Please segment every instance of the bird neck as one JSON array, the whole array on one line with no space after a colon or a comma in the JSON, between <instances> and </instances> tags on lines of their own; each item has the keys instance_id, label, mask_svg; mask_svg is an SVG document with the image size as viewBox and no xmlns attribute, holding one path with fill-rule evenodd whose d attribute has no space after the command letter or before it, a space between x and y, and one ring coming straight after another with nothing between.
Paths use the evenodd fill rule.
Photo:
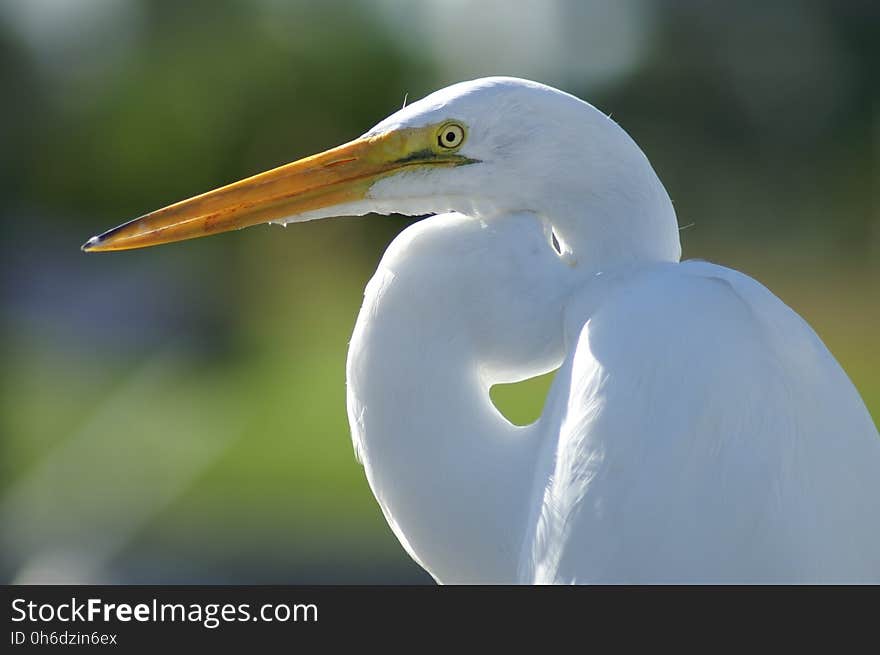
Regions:
<instances>
[{"instance_id":1,"label":"bird neck","mask_svg":"<svg viewBox=\"0 0 880 655\"><path fill-rule=\"evenodd\" d=\"M678 262L681 255L679 231L674 207L665 188L643 153L634 144L627 157L616 163L586 171L586 175L594 177L590 193L576 192L574 180L561 181L561 189L550 190L542 196L545 204L541 212L552 225L567 258L587 273L610 271L621 268L630 268L662 262Z\"/></svg>"},{"instance_id":2,"label":"bird neck","mask_svg":"<svg viewBox=\"0 0 880 655\"><path fill-rule=\"evenodd\" d=\"M595 202L571 206L561 203L554 206L548 218L563 250L563 258L586 275L623 269L631 269L663 262L679 262L681 255L681 248L676 217L670 202L667 208L655 204L649 209L643 208L638 202L617 203L610 212L606 203Z\"/></svg>"},{"instance_id":3,"label":"bird neck","mask_svg":"<svg viewBox=\"0 0 880 655\"><path fill-rule=\"evenodd\" d=\"M495 197L475 206L475 214L487 220L510 211L513 207L525 209L543 217L553 228L567 261L587 274L680 260L681 252L678 224L673 204L664 186L644 153L623 130L596 112L602 128L590 131L587 136L556 145L553 161L545 164L542 174L523 169L514 175L521 183L504 197Z\"/></svg>"},{"instance_id":4,"label":"bird neck","mask_svg":"<svg viewBox=\"0 0 880 655\"><path fill-rule=\"evenodd\" d=\"M354 443L371 487L393 531L412 557L441 582L510 582L518 579L524 540L542 484L540 466L547 431L541 420L527 427L514 427L496 410L489 397L490 385L529 377L556 368L563 359L567 299L576 291L597 285L595 273L641 266L678 253L642 251L625 243L617 245L618 261L613 263L587 240L579 240L584 220L596 221L596 213L578 214L560 205L551 213L553 228L572 251L564 264L549 245L542 216L534 212L500 215L484 221L456 214L431 217L405 230L391 245L367 289L349 349L347 368L348 411Z\"/></svg>"}]
</instances>

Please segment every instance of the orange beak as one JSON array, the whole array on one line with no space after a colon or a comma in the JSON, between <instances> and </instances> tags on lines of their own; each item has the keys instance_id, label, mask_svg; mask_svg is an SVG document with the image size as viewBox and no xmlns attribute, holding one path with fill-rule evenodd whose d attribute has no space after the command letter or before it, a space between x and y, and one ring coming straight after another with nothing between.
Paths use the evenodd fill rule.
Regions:
<instances>
[{"instance_id":1,"label":"orange beak","mask_svg":"<svg viewBox=\"0 0 880 655\"><path fill-rule=\"evenodd\" d=\"M431 165L457 166L474 161L450 152L440 152L436 145L435 127L430 126L423 128L407 128L357 139L348 143L168 206L137 218L89 239L81 248L86 253L133 249L205 236L268 222L292 218L307 213L368 199L368 191L376 181L407 167Z\"/></svg>"}]
</instances>

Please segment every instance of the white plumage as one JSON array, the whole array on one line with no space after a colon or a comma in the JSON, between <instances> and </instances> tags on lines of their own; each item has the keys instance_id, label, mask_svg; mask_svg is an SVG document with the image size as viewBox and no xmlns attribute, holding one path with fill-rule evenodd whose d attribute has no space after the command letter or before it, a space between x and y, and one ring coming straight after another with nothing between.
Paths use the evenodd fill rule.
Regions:
<instances>
[{"instance_id":1,"label":"white plumage","mask_svg":"<svg viewBox=\"0 0 880 655\"><path fill-rule=\"evenodd\" d=\"M456 85L409 107L378 126L377 131L453 118L466 122L472 131L462 151L482 163L446 171L404 173L378 184L369 209L419 213L458 210L426 219L404 231L391 245L368 288L351 345L348 365L349 413L355 445L386 518L411 556L441 582L880 582L880 438L855 388L811 328L768 290L743 274L705 262L679 262L678 232L666 193L639 149L618 126L585 103L546 87L513 79L491 79ZM488 388L551 370L561 364L540 419L528 427L513 427L492 406ZM553 250L551 228L565 247L561 257Z\"/></svg>"}]
</instances>

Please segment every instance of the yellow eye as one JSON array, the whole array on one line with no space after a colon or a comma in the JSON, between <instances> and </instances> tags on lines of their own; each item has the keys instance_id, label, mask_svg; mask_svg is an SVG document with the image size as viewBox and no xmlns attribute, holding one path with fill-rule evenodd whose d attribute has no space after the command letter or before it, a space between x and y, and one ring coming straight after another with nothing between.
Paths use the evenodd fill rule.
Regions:
<instances>
[{"instance_id":1,"label":"yellow eye","mask_svg":"<svg viewBox=\"0 0 880 655\"><path fill-rule=\"evenodd\" d=\"M447 123L440 128L437 138L439 147L448 150L458 148L464 140L465 136L464 128L460 125L455 123Z\"/></svg>"}]
</instances>

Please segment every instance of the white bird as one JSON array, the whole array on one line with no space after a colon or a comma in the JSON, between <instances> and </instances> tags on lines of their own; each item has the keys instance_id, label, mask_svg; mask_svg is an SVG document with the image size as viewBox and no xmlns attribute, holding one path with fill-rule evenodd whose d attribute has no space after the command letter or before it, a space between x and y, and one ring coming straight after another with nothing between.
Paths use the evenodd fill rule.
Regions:
<instances>
[{"instance_id":1,"label":"white bird","mask_svg":"<svg viewBox=\"0 0 880 655\"><path fill-rule=\"evenodd\" d=\"M368 286L350 346L347 366L348 412L355 448L384 516L407 552L438 581L448 583L880 582L880 437L857 391L812 328L767 289L742 273L702 261L681 261L678 223L668 195L643 152L618 125L591 105L556 89L518 78L487 78L453 85L407 106L348 144L156 211L88 241L85 251L119 250L173 241L264 222L289 222L370 213L435 214L404 230L389 247ZM559 368L540 419L526 427L513 426L490 402L491 386L521 380Z\"/></svg>"}]
</instances>

